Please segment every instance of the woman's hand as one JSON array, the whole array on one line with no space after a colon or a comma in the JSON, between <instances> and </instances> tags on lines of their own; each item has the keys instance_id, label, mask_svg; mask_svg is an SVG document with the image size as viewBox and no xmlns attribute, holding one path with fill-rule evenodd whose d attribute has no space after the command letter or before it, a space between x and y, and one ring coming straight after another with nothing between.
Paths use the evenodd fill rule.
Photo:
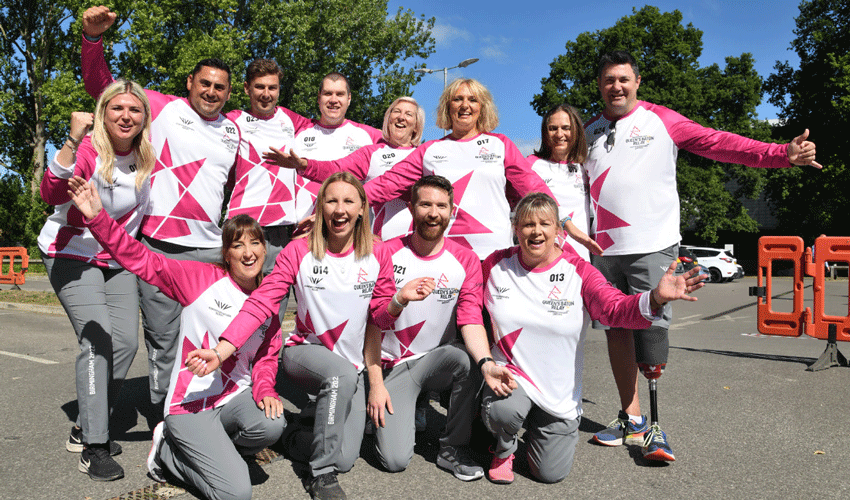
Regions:
<instances>
[{"instance_id":1,"label":"woman's hand","mask_svg":"<svg viewBox=\"0 0 850 500\"><path fill-rule=\"evenodd\" d=\"M73 112L71 115L69 134L69 138L76 143L79 144L92 126L94 121L94 117L93 113L85 112Z\"/></svg>"},{"instance_id":2,"label":"woman's hand","mask_svg":"<svg viewBox=\"0 0 850 500\"><path fill-rule=\"evenodd\" d=\"M588 235L582 231L570 220L569 220L564 223L563 228L565 233L589 250L590 253L597 255L602 255L603 251L600 245L596 242Z\"/></svg>"},{"instance_id":3,"label":"woman's hand","mask_svg":"<svg viewBox=\"0 0 850 500\"><path fill-rule=\"evenodd\" d=\"M671 301L677 300L696 301L697 297L690 296L689 294L703 287L705 283L702 280L708 276L699 274L699 268L695 267L682 275L678 276L674 275L677 265L676 261L673 261L659 282L657 287L650 292L651 307L654 310Z\"/></svg>"},{"instance_id":4,"label":"woman's hand","mask_svg":"<svg viewBox=\"0 0 850 500\"><path fill-rule=\"evenodd\" d=\"M384 409L390 414L394 413L390 396L383 383L371 385L370 383L367 409L367 413L374 424L376 428L385 426L385 418Z\"/></svg>"},{"instance_id":5,"label":"woman's hand","mask_svg":"<svg viewBox=\"0 0 850 500\"><path fill-rule=\"evenodd\" d=\"M412 301L420 301L426 298L436 287L436 283L434 279L430 277L422 277L413 279L406 283L397 293L399 301L402 305L406 305Z\"/></svg>"},{"instance_id":6,"label":"woman's hand","mask_svg":"<svg viewBox=\"0 0 850 500\"><path fill-rule=\"evenodd\" d=\"M295 229L292 234L291 238L292 240L306 237L315 225L315 219L316 215L312 214L303 219L297 224Z\"/></svg>"},{"instance_id":7,"label":"woman's hand","mask_svg":"<svg viewBox=\"0 0 850 500\"><path fill-rule=\"evenodd\" d=\"M185 363L188 370L194 374L201 377L208 375L220 367L219 358L213 349L197 349L188 353Z\"/></svg>"},{"instance_id":8,"label":"woman's hand","mask_svg":"<svg viewBox=\"0 0 850 500\"><path fill-rule=\"evenodd\" d=\"M95 38L101 35L113 25L116 19L117 15L109 10L109 8L104 6L94 6L87 9L83 14L83 32L91 38Z\"/></svg>"},{"instance_id":9,"label":"woman's hand","mask_svg":"<svg viewBox=\"0 0 850 500\"><path fill-rule=\"evenodd\" d=\"M270 151L264 152L262 155L264 161L273 164L286 168L295 169L299 175L303 174L308 165L307 160L299 157L295 152L290 149L289 153L270 146Z\"/></svg>"},{"instance_id":10,"label":"woman's hand","mask_svg":"<svg viewBox=\"0 0 850 500\"><path fill-rule=\"evenodd\" d=\"M283 405L279 398L270 396L265 396L257 405L260 409L264 410L266 418L273 419L280 418L283 413Z\"/></svg>"},{"instance_id":11,"label":"woman's hand","mask_svg":"<svg viewBox=\"0 0 850 500\"><path fill-rule=\"evenodd\" d=\"M517 383L514 379L512 372L504 366L497 365L495 362L489 360L481 367L485 382L495 394L501 397L505 397L511 394L513 390L517 388Z\"/></svg>"},{"instance_id":12,"label":"woman's hand","mask_svg":"<svg viewBox=\"0 0 850 500\"><path fill-rule=\"evenodd\" d=\"M90 220L97 216L102 209L102 205L101 200L97 191L93 184L79 176L75 176L68 180L68 193L76 207L86 219Z\"/></svg>"}]
</instances>

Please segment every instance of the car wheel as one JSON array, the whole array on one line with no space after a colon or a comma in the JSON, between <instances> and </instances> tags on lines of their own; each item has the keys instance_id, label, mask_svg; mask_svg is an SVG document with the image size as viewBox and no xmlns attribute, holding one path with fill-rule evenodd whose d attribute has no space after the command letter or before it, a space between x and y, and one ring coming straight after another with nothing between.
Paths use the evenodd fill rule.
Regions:
<instances>
[{"instance_id":1,"label":"car wheel","mask_svg":"<svg viewBox=\"0 0 850 500\"><path fill-rule=\"evenodd\" d=\"M715 268L710 268L709 271L711 278L711 282L715 283L719 283L723 282L722 275L719 269Z\"/></svg>"}]
</instances>

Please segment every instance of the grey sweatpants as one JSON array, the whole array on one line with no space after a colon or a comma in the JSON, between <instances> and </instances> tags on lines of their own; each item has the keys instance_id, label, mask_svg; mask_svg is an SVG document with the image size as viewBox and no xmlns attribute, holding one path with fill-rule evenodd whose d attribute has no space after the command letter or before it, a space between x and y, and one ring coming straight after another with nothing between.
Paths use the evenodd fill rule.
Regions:
<instances>
[{"instance_id":1,"label":"grey sweatpants","mask_svg":"<svg viewBox=\"0 0 850 500\"><path fill-rule=\"evenodd\" d=\"M346 472L352 468L359 455L366 419L365 372L359 372L352 363L321 345L301 345L284 347L282 359L284 371L288 379L316 398L316 406L310 466L313 477L333 471Z\"/></svg>"},{"instance_id":2,"label":"grey sweatpants","mask_svg":"<svg viewBox=\"0 0 850 500\"><path fill-rule=\"evenodd\" d=\"M408 465L413 455L415 442L415 420L416 400L423 390L440 392L451 389L451 394L445 430L439 441L441 446L460 446L468 444L471 432L471 426L476 404L476 394L481 382L480 370L470 368L473 364L462 344L448 344L437 348L417 359L399 364L384 372L384 384L390 396L394 413L385 412L385 426L376 428L376 452L383 466L393 472L404 470Z\"/></svg>"},{"instance_id":3,"label":"grey sweatpants","mask_svg":"<svg viewBox=\"0 0 850 500\"><path fill-rule=\"evenodd\" d=\"M248 468L241 455L254 454L278 441L286 425L285 417L270 419L256 406L249 387L224 405L216 408L195 413L166 416L164 441L159 453L160 463L180 480L200 490L205 498L220 500L239 499L250 499L252 491Z\"/></svg>"},{"instance_id":4,"label":"grey sweatpants","mask_svg":"<svg viewBox=\"0 0 850 500\"><path fill-rule=\"evenodd\" d=\"M527 429L524 437L527 447L527 460L532 475L542 482L551 483L563 480L570 472L578 439L578 429L581 418L572 420L555 417L533 403L520 385L507 397L499 397L485 384L482 405L482 417L486 427L493 433L497 441L495 455L500 458L506 458L515 452L518 446L518 432L527 420Z\"/></svg>"},{"instance_id":5,"label":"grey sweatpants","mask_svg":"<svg viewBox=\"0 0 850 500\"><path fill-rule=\"evenodd\" d=\"M69 318L75 331L80 348L75 364L77 397L79 408L77 423L82 429L83 442L89 444L101 444L109 441L109 417L117 396L138 349L138 290L135 276L124 269L103 269L78 260L42 256L50 282Z\"/></svg>"},{"instance_id":6,"label":"grey sweatpants","mask_svg":"<svg viewBox=\"0 0 850 500\"><path fill-rule=\"evenodd\" d=\"M138 285L145 341L148 353L150 395L152 404L162 405L167 394L172 368L178 348L177 341L179 334L182 306L177 302L169 298L156 287L138 279ZM143 236L142 242L146 247L171 259L187 261L187 260L212 263L221 261L221 248L189 248L161 242Z\"/></svg>"}]
</instances>

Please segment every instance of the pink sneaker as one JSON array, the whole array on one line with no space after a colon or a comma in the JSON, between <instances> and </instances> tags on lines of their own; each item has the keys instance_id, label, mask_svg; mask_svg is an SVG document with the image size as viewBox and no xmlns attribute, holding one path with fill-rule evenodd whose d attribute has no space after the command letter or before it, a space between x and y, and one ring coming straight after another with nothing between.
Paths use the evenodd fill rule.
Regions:
<instances>
[{"instance_id":1,"label":"pink sneaker","mask_svg":"<svg viewBox=\"0 0 850 500\"><path fill-rule=\"evenodd\" d=\"M494 455L488 473L488 477L491 482L499 484L509 484L514 481L513 466L514 455L512 454L505 458L500 458Z\"/></svg>"}]
</instances>

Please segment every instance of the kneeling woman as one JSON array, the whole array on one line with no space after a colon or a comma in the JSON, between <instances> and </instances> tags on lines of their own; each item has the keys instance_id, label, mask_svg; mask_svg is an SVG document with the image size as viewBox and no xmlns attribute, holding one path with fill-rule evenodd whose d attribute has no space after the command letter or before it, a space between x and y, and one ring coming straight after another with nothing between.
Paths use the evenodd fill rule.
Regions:
<instances>
[{"instance_id":1,"label":"kneeling woman","mask_svg":"<svg viewBox=\"0 0 850 500\"><path fill-rule=\"evenodd\" d=\"M492 318L494 342L492 354L496 364L507 366L513 373L518 386L512 391L485 389L482 411L484 423L498 440L488 475L492 482L509 483L513 481L512 463L517 445L517 433L527 419L526 445L528 462L531 474L542 482L556 482L565 478L571 470L581 414L581 382L585 334L592 318L628 329L646 328L662 305L675 299L697 300L687 294L703 286L695 270L682 276L674 276L674 261L655 289L639 295L626 295L609 284L596 269L570 249L563 250L554 244L559 229L557 204L548 194L532 193L522 199L516 209L514 228L520 246L494 252L483 262L483 271L485 304Z\"/></svg>"},{"instance_id":2,"label":"kneeling woman","mask_svg":"<svg viewBox=\"0 0 850 500\"><path fill-rule=\"evenodd\" d=\"M317 197L315 227L307 238L294 240L278 255L274 269L247 301L216 347L221 359L212 350L201 350L191 353L188 366L197 373L206 373L216 368L263 321L277 311L277 306L292 285L295 289L298 307L295 330L288 336L282 356L284 371L288 379L317 398L309 465L313 477L310 488L313 498L345 498L337 480L337 472L349 471L358 457L366 418L366 403L363 347L365 330L371 311L375 313L379 328L387 329L392 320L386 310L395 289L390 262L380 243L375 243L374 253L365 192L360 182L346 171L332 175L323 183Z\"/></svg>"},{"instance_id":3,"label":"kneeling woman","mask_svg":"<svg viewBox=\"0 0 850 500\"><path fill-rule=\"evenodd\" d=\"M248 499L252 493L247 464L240 456L255 453L279 440L285 426L282 404L274 388L281 345L280 324L276 314L256 325L237 353L214 374L201 377L175 363L171 376L165 410L165 420L156 427L148 467L152 477L164 483L163 469L178 479L197 488L208 499ZM101 208L98 192L78 176L68 182L73 201L87 220L88 227L101 245L123 267L161 290L183 306L179 342L184 360L190 351L218 343L220 335L230 323L239 307L259 285L266 250L263 233L256 221L247 215L239 215L224 223L222 238L222 263L216 264L172 260L151 251L123 230Z\"/></svg>"}]
</instances>

